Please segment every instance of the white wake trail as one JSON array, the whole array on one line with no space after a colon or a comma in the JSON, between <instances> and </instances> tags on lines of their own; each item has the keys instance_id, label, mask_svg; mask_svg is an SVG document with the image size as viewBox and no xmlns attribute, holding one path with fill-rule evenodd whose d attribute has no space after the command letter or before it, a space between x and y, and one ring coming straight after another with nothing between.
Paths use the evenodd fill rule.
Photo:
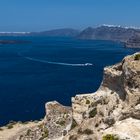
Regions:
<instances>
[{"instance_id":1,"label":"white wake trail","mask_svg":"<svg viewBox=\"0 0 140 140\"><path fill-rule=\"evenodd\" d=\"M60 62L54 62L43 60L38 59L29 57L24 57L24 58L29 60L38 62L51 64L58 65L71 66L92 66L93 64L92 63L78 64L62 63Z\"/></svg>"}]
</instances>

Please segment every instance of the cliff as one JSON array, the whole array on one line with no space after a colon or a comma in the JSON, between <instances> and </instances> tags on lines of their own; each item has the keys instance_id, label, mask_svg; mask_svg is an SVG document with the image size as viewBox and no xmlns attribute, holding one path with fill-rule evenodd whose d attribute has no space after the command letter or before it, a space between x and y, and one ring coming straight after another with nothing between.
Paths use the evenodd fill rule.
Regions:
<instances>
[{"instance_id":1,"label":"cliff","mask_svg":"<svg viewBox=\"0 0 140 140\"><path fill-rule=\"evenodd\" d=\"M115 26L110 26L112 27L106 26L102 26L95 28L90 28L92 27L87 28L81 32L78 36L78 38L82 39L99 40L107 40L123 42L124 43L126 47L135 48L140 48L140 41L139 43L140 37L140 29L129 28L125 28L118 26L119 27Z\"/></svg>"},{"instance_id":2,"label":"cliff","mask_svg":"<svg viewBox=\"0 0 140 140\"><path fill-rule=\"evenodd\" d=\"M140 86L140 53L137 53L130 56L126 56L121 62L115 65L104 68L104 77L100 87L95 93L78 95L72 98L72 107L66 107L62 105L55 101L47 103L45 104L46 112L46 116L42 121L38 122L34 122L27 124L14 124L10 130L2 126L0 133L0 138L3 138L5 140L140 140Z\"/></svg>"}]
</instances>

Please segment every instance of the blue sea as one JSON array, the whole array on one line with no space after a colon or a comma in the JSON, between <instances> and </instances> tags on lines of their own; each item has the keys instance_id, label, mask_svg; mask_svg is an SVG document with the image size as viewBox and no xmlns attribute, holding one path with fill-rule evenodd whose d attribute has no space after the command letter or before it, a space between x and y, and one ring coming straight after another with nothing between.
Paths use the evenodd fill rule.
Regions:
<instances>
[{"instance_id":1,"label":"blue sea","mask_svg":"<svg viewBox=\"0 0 140 140\"><path fill-rule=\"evenodd\" d=\"M80 40L72 38L54 37L0 37L0 39L7 40L19 40L30 41L30 43L22 44L0 45L0 125L3 125L7 123L11 120L18 121L23 121L34 120L39 119L44 117L45 113L45 102L56 100L64 105L71 105L71 97L77 94L94 92L98 89L103 77L103 67L114 64L121 61L124 56L131 54L138 50L132 49L128 49L124 48L123 44L115 42L110 41L88 40Z\"/></svg>"}]
</instances>

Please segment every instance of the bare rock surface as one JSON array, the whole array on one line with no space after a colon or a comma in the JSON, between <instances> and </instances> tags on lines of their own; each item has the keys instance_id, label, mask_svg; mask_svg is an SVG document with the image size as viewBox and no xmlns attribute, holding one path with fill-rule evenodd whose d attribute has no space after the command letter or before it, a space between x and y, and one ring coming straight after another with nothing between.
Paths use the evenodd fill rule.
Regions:
<instances>
[{"instance_id":1,"label":"bare rock surface","mask_svg":"<svg viewBox=\"0 0 140 140\"><path fill-rule=\"evenodd\" d=\"M62 105L55 101L46 103L46 115L42 122L37 123L34 127L30 127L30 130L20 131L20 136L18 131L15 131L15 135L17 140L105 140L109 139L114 140L140 140L140 53L137 53L130 56L126 56L121 62L115 65L104 68L104 77L100 87L95 93L78 95L72 98L72 107L66 107ZM4 140L9 140L6 136ZM14 129L12 127L11 131Z\"/></svg>"},{"instance_id":2,"label":"bare rock surface","mask_svg":"<svg viewBox=\"0 0 140 140\"><path fill-rule=\"evenodd\" d=\"M121 62L113 66L111 66L104 68L104 76L103 81L98 91L93 94L76 95L76 96L72 98L72 106L73 118L77 123L78 125L76 129L72 131L70 131L68 135L64 138L64 140L68 140L73 137L77 137L78 140L92 139L96 139L98 140L102 139L103 135L104 132L108 133L117 134L119 139L121 139L120 135L119 137L119 132L121 132L120 126L117 126L120 124L125 127L124 130L124 134L125 136L125 131L128 139L132 139L139 140L139 135L135 134L135 131L130 132L130 127L126 127L128 126L126 125L131 126L131 131L134 127L134 130L137 130L136 134L140 129L140 124L139 126L140 120L140 59L136 59L140 54L140 53L136 53L136 54L129 56L125 57ZM83 133L79 133L79 129L86 130L88 129L94 132L91 135ZM135 125L130 125L137 121L137 126ZM130 121L129 120L128 122L129 118L131 118ZM108 131L111 130L113 131Z\"/></svg>"}]
</instances>

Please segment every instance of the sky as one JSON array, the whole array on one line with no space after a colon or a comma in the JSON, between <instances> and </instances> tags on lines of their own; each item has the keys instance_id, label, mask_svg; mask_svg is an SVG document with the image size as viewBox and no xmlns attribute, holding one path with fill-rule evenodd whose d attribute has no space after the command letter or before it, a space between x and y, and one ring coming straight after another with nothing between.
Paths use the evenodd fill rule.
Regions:
<instances>
[{"instance_id":1,"label":"sky","mask_svg":"<svg viewBox=\"0 0 140 140\"><path fill-rule=\"evenodd\" d=\"M0 31L2 32L33 31L41 31L60 28L68 28L83 29L90 26L94 27L99 25L106 24L112 24L126 26L135 26L140 27L140 0L0 0Z\"/></svg>"}]
</instances>

